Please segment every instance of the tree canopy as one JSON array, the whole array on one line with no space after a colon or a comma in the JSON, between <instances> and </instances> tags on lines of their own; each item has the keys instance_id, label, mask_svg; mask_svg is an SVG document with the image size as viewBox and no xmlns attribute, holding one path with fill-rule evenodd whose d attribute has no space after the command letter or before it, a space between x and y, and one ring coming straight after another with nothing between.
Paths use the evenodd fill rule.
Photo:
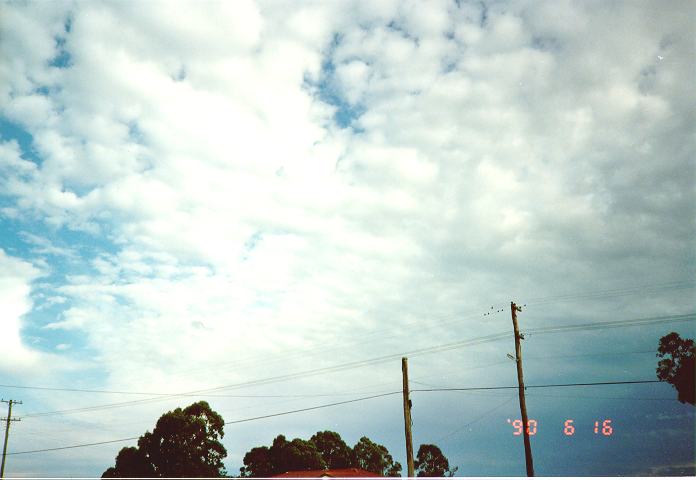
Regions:
<instances>
[{"instance_id":1,"label":"tree canopy","mask_svg":"<svg viewBox=\"0 0 696 480\"><path fill-rule=\"evenodd\" d=\"M122 449L116 457L115 466L109 468L103 473L102 478L130 477L220 477L226 474L222 460L226 455L226 450L219 440L224 436L224 421L218 413L212 410L207 402L201 401L182 409L178 408L161 416L152 433L147 432L138 439L138 447L127 447Z\"/></svg>"},{"instance_id":2,"label":"tree canopy","mask_svg":"<svg viewBox=\"0 0 696 480\"><path fill-rule=\"evenodd\" d=\"M309 439L313 442L325 463L327 469L334 469L347 468L352 465L352 450L342 439L338 433L326 430L328 431L318 432Z\"/></svg>"},{"instance_id":3,"label":"tree canopy","mask_svg":"<svg viewBox=\"0 0 696 480\"><path fill-rule=\"evenodd\" d=\"M430 444L421 444L418 450L416 458L414 462L415 472L417 477L453 477L459 467L450 468L448 459L444 455L438 446Z\"/></svg>"},{"instance_id":4,"label":"tree canopy","mask_svg":"<svg viewBox=\"0 0 696 480\"><path fill-rule=\"evenodd\" d=\"M246 453L243 459L244 466L240 467L240 477L271 477L274 473L274 466L271 460L269 448L265 446L255 447Z\"/></svg>"},{"instance_id":5,"label":"tree canopy","mask_svg":"<svg viewBox=\"0 0 696 480\"><path fill-rule=\"evenodd\" d=\"M218 413L212 410L207 402L201 401L182 409L178 408L161 415L152 432L148 431L138 439L137 447L123 447L116 457L114 466L109 468L102 474L102 478L203 477L222 477L226 475L222 460L227 453L220 441L224 435L224 421ZM246 452L240 472L240 477L268 477L290 471L301 471L350 468L355 467L384 476L395 477L401 475L401 464L395 461L385 446L375 443L364 435L351 449L338 433L326 430L317 432L308 440L297 438L289 441L284 435L278 435L269 446L257 446ZM415 463L418 476L453 476L457 469L450 469L448 460L436 445L421 445Z\"/></svg>"},{"instance_id":6,"label":"tree canopy","mask_svg":"<svg viewBox=\"0 0 696 480\"><path fill-rule=\"evenodd\" d=\"M678 400L683 403L688 403L695 405L696 390L695 381L695 374L696 348L692 339L682 339L679 334L672 332L660 338L657 356L661 358L656 371L657 377L660 381L665 381L673 385L678 394Z\"/></svg>"},{"instance_id":7,"label":"tree canopy","mask_svg":"<svg viewBox=\"0 0 696 480\"><path fill-rule=\"evenodd\" d=\"M395 462L385 446L373 442L368 438L363 436L353 448L354 466L374 473L378 473L384 476L388 476L392 477L401 475L401 466L399 462Z\"/></svg>"},{"instance_id":8,"label":"tree canopy","mask_svg":"<svg viewBox=\"0 0 696 480\"><path fill-rule=\"evenodd\" d=\"M330 431L321 431L312 436L308 441L297 438L289 442L282 434L276 437L270 447L263 446L253 448L246 453L243 459L245 465L240 469L241 477L266 477L290 471L333 469L356 467L372 472L390 476L399 476L401 472L401 465L393 460L386 447L375 443L365 436L351 449L342 439L338 433Z\"/></svg>"},{"instance_id":9,"label":"tree canopy","mask_svg":"<svg viewBox=\"0 0 696 480\"><path fill-rule=\"evenodd\" d=\"M313 442L296 438L289 442L286 439L283 435L278 435L269 450L271 464L274 468L274 473L281 473L286 471L309 470L320 470L325 468L325 464L321 456Z\"/></svg>"},{"instance_id":10,"label":"tree canopy","mask_svg":"<svg viewBox=\"0 0 696 480\"><path fill-rule=\"evenodd\" d=\"M326 464L316 446L312 441L308 441L296 438L289 442L284 435L278 435L273 441L270 447L263 446L253 448L245 454L243 459L244 465L240 470L240 476L245 477L266 477L287 471L308 470L320 470L326 468Z\"/></svg>"}]
</instances>

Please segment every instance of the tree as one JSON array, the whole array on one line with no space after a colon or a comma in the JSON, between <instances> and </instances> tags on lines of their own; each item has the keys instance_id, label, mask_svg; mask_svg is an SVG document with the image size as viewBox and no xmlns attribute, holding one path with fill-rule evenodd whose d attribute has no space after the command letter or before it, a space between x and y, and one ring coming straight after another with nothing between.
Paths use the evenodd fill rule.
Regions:
<instances>
[{"instance_id":1,"label":"tree","mask_svg":"<svg viewBox=\"0 0 696 480\"><path fill-rule=\"evenodd\" d=\"M401 465L394 461L386 448L373 442L368 437L362 437L352 450L343 440L338 433L330 431L319 431L307 441L297 438L291 441L287 440L285 436L279 435L274 439L270 447L263 446L253 448L245 454L243 459L244 465L240 470L241 477L267 477L290 471L316 470L358 467L368 471L387 476L399 476L401 472Z\"/></svg>"},{"instance_id":2,"label":"tree","mask_svg":"<svg viewBox=\"0 0 696 480\"><path fill-rule=\"evenodd\" d=\"M421 444L418 450L416 459L414 464L417 477L453 477L458 468L457 466L450 470L449 462L437 445L427 444Z\"/></svg>"},{"instance_id":3,"label":"tree","mask_svg":"<svg viewBox=\"0 0 696 480\"><path fill-rule=\"evenodd\" d=\"M146 478L155 476L153 465L148 461L146 457L138 448L132 447L124 447L118 454L115 461L115 467L110 467L103 473L102 478L135 477L142 477Z\"/></svg>"},{"instance_id":4,"label":"tree","mask_svg":"<svg viewBox=\"0 0 696 480\"><path fill-rule=\"evenodd\" d=\"M678 394L678 400L683 403L688 403L695 405L696 390L694 377L695 373L696 349L694 345L694 341L690 339L682 339L679 334L672 332L660 338L657 356L661 358L656 371L657 377L660 381L665 381L673 385Z\"/></svg>"},{"instance_id":5,"label":"tree","mask_svg":"<svg viewBox=\"0 0 696 480\"><path fill-rule=\"evenodd\" d=\"M319 470L325 468L325 464L321 456L316 447L312 442L296 438L289 442L286 439L283 435L279 435L274 441L269 451L274 473L283 473L287 471L310 470Z\"/></svg>"},{"instance_id":6,"label":"tree","mask_svg":"<svg viewBox=\"0 0 696 480\"><path fill-rule=\"evenodd\" d=\"M240 470L240 477L269 477L275 473L272 465L269 448L265 446L253 448L245 454L243 461L244 465Z\"/></svg>"},{"instance_id":7,"label":"tree","mask_svg":"<svg viewBox=\"0 0 696 480\"><path fill-rule=\"evenodd\" d=\"M401 475L401 466L398 462L394 462L392 457L384 446L375 443L366 437L362 437L353 448L353 465L362 469L385 476L393 477Z\"/></svg>"},{"instance_id":8,"label":"tree","mask_svg":"<svg viewBox=\"0 0 696 480\"><path fill-rule=\"evenodd\" d=\"M326 465L326 468L331 469L347 468L351 466L352 453L351 449L342 439L338 433L326 430L328 431L318 432L309 439L313 442Z\"/></svg>"},{"instance_id":9,"label":"tree","mask_svg":"<svg viewBox=\"0 0 696 480\"><path fill-rule=\"evenodd\" d=\"M218 413L212 410L207 402L201 401L182 409L178 408L161 416L152 433L147 432L138 439L138 447L128 447L121 450L116 458L115 466L105 470L102 478L128 477L220 477L226 474L222 460L226 455L226 450L219 441L224 435L224 421Z\"/></svg>"},{"instance_id":10,"label":"tree","mask_svg":"<svg viewBox=\"0 0 696 480\"><path fill-rule=\"evenodd\" d=\"M244 466L239 470L242 477L267 477L288 471L317 470L323 470L327 466L313 442L296 438L289 442L284 435L278 435L273 441L270 448L263 446L254 448L244 455Z\"/></svg>"}]
</instances>

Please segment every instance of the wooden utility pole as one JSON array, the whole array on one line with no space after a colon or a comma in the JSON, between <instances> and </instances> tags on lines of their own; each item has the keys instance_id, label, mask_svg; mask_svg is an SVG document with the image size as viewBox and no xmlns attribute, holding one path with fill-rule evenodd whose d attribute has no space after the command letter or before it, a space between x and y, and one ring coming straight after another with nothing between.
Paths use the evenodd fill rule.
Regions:
<instances>
[{"instance_id":1,"label":"wooden utility pole","mask_svg":"<svg viewBox=\"0 0 696 480\"><path fill-rule=\"evenodd\" d=\"M409 396L408 365L406 357L402 357L403 392L404 416L405 426L406 450L407 462L407 467L408 477L414 478L414 469L412 435L411 402Z\"/></svg>"},{"instance_id":2,"label":"wooden utility pole","mask_svg":"<svg viewBox=\"0 0 696 480\"><path fill-rule=\"evenodd\" d=\"M519 401L522 419L526 466L527 476L534 477L534 472L529 432L529 425L525 399L522 363L522 357L520 340L520 336L517 319L517 312L523 310L513 302L511 302L512 321L514 330L517 372L519 388Z\"/></svg>"},{"instance_id":3,"label":"wooden utility pole","mask_svg":"<svg viewBox=\"0 0 696 480\"><path fill-rule=\"evenodd\" d=\"M0 401L4 403L8 403L8 414L6 419L6 425L4 443L2 457L2 462L0 466L0 479L4 478L4 474L6 454L8 441L9 433L10 422L15 421L20 421L20 418L12 418L11 414L12 412L12 404L20 404L23 402L12 400L6 401L3 399Z\"/></svg>"}]
</instances>

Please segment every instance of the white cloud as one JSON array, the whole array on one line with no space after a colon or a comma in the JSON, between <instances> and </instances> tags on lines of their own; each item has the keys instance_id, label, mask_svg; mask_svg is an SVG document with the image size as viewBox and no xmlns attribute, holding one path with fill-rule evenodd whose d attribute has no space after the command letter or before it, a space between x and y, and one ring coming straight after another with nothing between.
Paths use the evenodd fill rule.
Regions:
<instances>
[{"instance_id":1,"label":"white cloud","mask_svg":"<svg viewBox=\"0 0 696 480\"><path fill-rule=\"evenodd\" d=\"M123 5L77 5L65 44L74 64L55 77L63 89L49 97L15 97L5 112L31 112L21 105L31 100L43 106L24 120L44 161L39 169L24 161L31 178L10 180L20 205L55 225L94 230L100 218L113 222L113 237L124 253L93 260L100 277L88 276L65 289L84 297L51 326L87 329L123 308L113 299L124 294L135 323L139 309L172 316L162 305L178 305L179 316L206 298L209 281L231 294L222 311L255 311L258 298L271 297L272 321L280 321L291 296L305 291L323 313L342 303L325 285L374 304L379 298L350 274L361 264L362 275L388 279L399 271L383 262L410 262L428 251L445 254L432 239L445 234L464 237L467 255L525 257L550 248L564 255L569 251L552 240L576 229L589 242L603 244L626 235L616 197L621 192L605 172L608 160L621 163L637 141L624 125L640 125L643 156L648 159L664 141L653 131L669 117L675 103L669 92L640 93L637 76L661 47L658 33L639 37L646 50L614 64L600 55L568 55L582 48L577 39L596 25L585 8L564 9L577 32L559 30L530 16L525 8L491 9L482 28L478 6L459 10L447 5L385 7L384 11L352 10L359 27L327 7L286 12L251 5L205 13L188 5L177 13L155 3L136 15ZM366 111L357 123L366 133L353 139L330 123L331 110L303 87L304 74L315 78L327 52L336 65L335 80L347 102L364 104ZM599 25L610 46L607 55L635 48ZM608 78L596 73L586 85L571 76L587 69L607 68ZM188 266L200 263L213 267L204 277L185 278ZM543 4L539 15L556 19L556 6ZM322 261L334 265L329 276L314 273ZM108 301L95 310L84 298L94 289L93 301ZM342 34L334 51L327 50L335 30ZM631 184L652 173L633 169ZM256 248L247 251L249 239L261 232ZM19 166L17 145L6 157ZM311 21L315 29L304 31L296 26ZM611 153L595 148L611 140ZM289 14L292 20L282 29L280 19ZM425 274L413 270L400 281ZM193 292L184 303L178 290ZM627 21L637 23L638 6ZM48 118L60 110L60 124ZM207 28L206 14L217 19ZM56 54L46 47L42 59ZM153 259L161 254L179 261ZM108 304L115 312L98 313ZM125 257L141 251L141 258Z\"/></svg>"},{"instance_id":2,"label":"white cloud","mask_svg":"<svg viewBox=\"0 0 696 480\"><path fill-rule=\"evenodd\" d=\"M9 191L13 182L12 177L16 176L27 175L33 173L37 170L36 164L30 161L23 159L19 145L14 139L9 141L0 143L0 168L3 172L3 187Z\"/></svg>"},{"instance_id":3,"label":"white cloud","mask_svg":"<svg viewBox=\"0 0 696 480\"><path fill-rule=\"evenodd\" d=\"M3 334L0 338L0 348L3 352L0 362L0 368L6 372L25 371L38 366L41 359L41 355L24 344L21 338L22 317L32 309L32 302L30 296L31 282L40 276L40 272L29 263L7 255L4 250L0 249L0 300L3 306Z\"/></svg>"},{"instance_id":4,"label":"white cloud","mask_svg":"<svg viewBox=\"0 0 696 480\"><path fill-rule=\"evenodd\" d=\"M53 255L73 259L77 258L76 252L68 248L55 245L50 239L37 235L24 231L26 232L20 232L20 236L28 243L32 245L32 252L43 255Z\"/></svg>"}]
</instances>

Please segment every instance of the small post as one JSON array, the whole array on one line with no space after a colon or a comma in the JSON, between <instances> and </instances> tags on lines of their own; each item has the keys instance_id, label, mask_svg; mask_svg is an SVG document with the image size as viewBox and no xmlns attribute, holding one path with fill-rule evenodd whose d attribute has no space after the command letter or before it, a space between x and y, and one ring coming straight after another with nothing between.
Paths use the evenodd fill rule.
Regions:
<instances>
[{"instance_id":1,"label":"small post","mask_svg":"<svg viewBox=\"0 0 696 480\"><path fill-rule=\"evenodd\" d=\"M408 365L406 357L402 357L402 364L403 388L404 419L405 423L406 454L407 458L407 467L408 477L412 478L415 477L414 468L412 435L411 402L409 396Z\"/></svg>"},{"instance_id":2,"label":"small post","mask_svg":"<svg viewBox=\"0 0 696 480\"><path fill-rule=\"evenodd\" d=\"M534 472L529 432L528 418L525 399L523 375L522 364L522 358L519 329L517 319L517 312L523 310L513 302L511 302L512 321L514 330L517 372L519 389L519 401L523 426L523 435L527 476L534 477Z\"/></svg>"}]
</instances>

